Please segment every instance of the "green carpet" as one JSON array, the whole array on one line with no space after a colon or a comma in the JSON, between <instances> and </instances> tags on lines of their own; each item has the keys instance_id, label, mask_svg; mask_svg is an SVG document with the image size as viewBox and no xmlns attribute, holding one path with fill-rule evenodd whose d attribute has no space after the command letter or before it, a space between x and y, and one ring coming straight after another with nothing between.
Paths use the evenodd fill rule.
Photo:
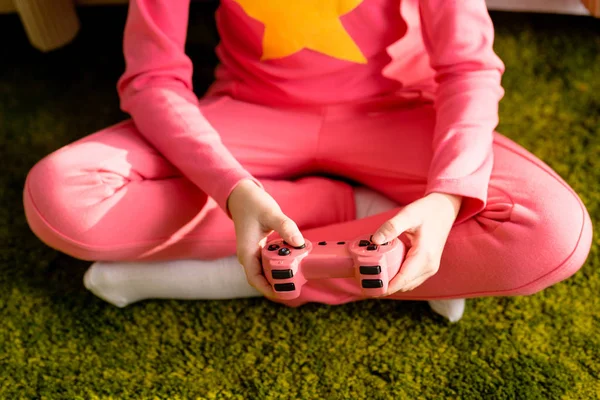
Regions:
<instances>
[{"instance_id":1,"label":"green carpet","mask_svg":"<svg viewBox=\"0 0 600 400\"><path fill-rule=\"evenodd\" d=\"M118 310L85 291L81 282L87 264L48 249L31 234L22 215L21 192L26 173L40 157L78 138L124 118L119 109L114 85L123 68L120 45L124 13L123 7L81 11L83 30L73 45L46 55L29 48L17 16L0 16L0 35L3 39L0 68L0 197L2 204L0 211L0 399L318 399L459 399L592 399L600 397L600 268L598 234L588 262L576 276L541 293L526 298L486 298L469 301L465 319L456 325L449 325L420 302L365 302L335 307L312 305L293 310L261 299L213 302L151 301ZM507 93L501 105L501 131L527 147L557 170L581 195L596 223L600 216L600 22L584 17L527 16L493 13L497 28L496 49L507 65L504 83ZM210 82L215 59L213 47L217 38L209 8L194 4L189 51L196 63L196 89L201 94Z\"/></svg>"}]
</instances>

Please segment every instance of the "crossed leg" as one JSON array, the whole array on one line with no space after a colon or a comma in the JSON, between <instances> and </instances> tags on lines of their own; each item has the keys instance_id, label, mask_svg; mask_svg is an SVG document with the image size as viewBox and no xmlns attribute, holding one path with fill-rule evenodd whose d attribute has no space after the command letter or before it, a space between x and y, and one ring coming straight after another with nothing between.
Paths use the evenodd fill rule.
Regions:
<instances>
[{"instance_id":1,"label":"crossed leg","mask_svg":"<svg viewBox=\"0 0 600 400\"><path fill-rule=\"evenodd\" d=\"M47 244L75 257L90 260L123 261L151 261L191 259L212 260L227 257L234 261L235 239L232 223L213 201L196 188L145 142L132 123L128 121L99 132L55 152L36 165L28 176L24 199L28 220L35 233ZM316 176L290 180L302 176L326 173L348 178L379 191L399 204L407 204L423 195L431 152L430 146L435 116L431 107L421 106L375 114L331 113L313 110L277 110L226 99L205 106L203 111L234 156L259 180L310 240L347 240L373 231L398 209L356 220L353 190L347 183ZM521 295L533 293L569 277L585 262L591 242L591 223L585 208L577 196L559 176L528 152L500 135L496 135L494 145L495 162L485 211L453 228L444 253L440 271L416 290L389 297L393 299L449 299L495 295ZM294 306L310 302L337 304L363 299L358 286L353 280L312 281L303 287L301 298L285 303Z\"/></svg>"},{"instance_id":2,"label":"crossed leg","mask_svg":"<svg viewBox=\"0 0 600 400\"><path fill-rule=\"evenodd\" d=\"M445 247L438 273L416 289L392 295L389 299L449 299L488 296L511 296L532 294L570 277L584 264L590 249L592 238L592 224L586 208L577 195L559 175L528 151L496 132L493 144L494 165L492 170L486 205L483 211L466 221L453 227ZM413 107L378 113L331 113L323 125L318 156L320 168L345 177L376 190L399 204L407 204L421 197L425 191L427 175L432 154L431 146L435 117L434 109L426 104ZM302 297L292 304L314 301L336 304L363 299L359 285L353 280L331 280L327 281L313 281L303 287ZM316 229L310 232L318 238L340 237L346 239L375 230L400 209L396 209L364 219Z\"/></svg>"}]
</instances>

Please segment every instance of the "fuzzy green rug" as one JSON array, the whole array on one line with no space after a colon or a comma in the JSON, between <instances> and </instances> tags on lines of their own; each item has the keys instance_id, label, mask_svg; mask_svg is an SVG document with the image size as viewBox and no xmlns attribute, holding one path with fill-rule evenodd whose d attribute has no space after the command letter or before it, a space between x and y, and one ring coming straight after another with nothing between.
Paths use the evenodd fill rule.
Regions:
<instances>
[{"instance_id":1,"label":"fuzzy green rug","mask_svg":"<svg viewBox=\"0 0 600 400\"><path fill-rule=\"evenodd\" d=\"M123 68L120 44L125 9L117 7L82 11L83 30L74 44L44 56L29 47L16 16L0 16L1 57L0 70L0 198L2 205L0 212L0 399L318 399L442 399L594 399L600 395L600 265L597 234L588 263L574 278L527 298L487 298L470 301L464 320L451 326L419 302L366 302L335 307L312 305L293 310L261 299L211 302L151 301L118 310L86 292L81 283L86 265L45 247L30 233L23 216L20 194L27 171L42 156L84 135L121 120L114 84ZM587 18L493 13L497 28L496 50L508 66L504 81L507 92L501 108L501 131L527 147L557 170L581 195L596 223L600 216L600 22ZM212 47L217 40L209 7L194 4L189 51L196 61L196 88L201 94L210 82L215 59Z\"/></svg>"}]
</instances>

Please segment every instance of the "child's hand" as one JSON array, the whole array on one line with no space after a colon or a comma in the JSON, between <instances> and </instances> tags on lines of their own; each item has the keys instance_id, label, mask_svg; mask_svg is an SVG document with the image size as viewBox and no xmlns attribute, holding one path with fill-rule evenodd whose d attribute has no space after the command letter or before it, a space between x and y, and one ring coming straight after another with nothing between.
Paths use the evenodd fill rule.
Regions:
<instances>
[{"instance_id":1,"label":"child's hand","mask_svg":"<svg viewBox=\"0 0 600 400\"><path fill-rule=\"evenodd\" d=\"M439 193L432 193L410 204L380 227L372 239L374 243L381 244L404 233L410 241L410 247L399 273L391 280L386 296L399 291L411 291L438 272L443 250L448 236L460 209L462 197Z\"/></svg>"},{"instance_id":2,"label":"child's hand","mask_svg":"<svg viewBox=\"0 0 600 400\"><path fill-rule=\"evenodd\" d=\"M228 205L235 227L238 259L244 268L248 282L265 296L273 297L273 290L263 274L261 259L261 249L264 245L268 236L275 230L287 243L293 246L300 246L304 244L304 239L295 223L283 213L274 199L265 191L248 179L239 183L232 192L228 200Z\"/></svg>"}]
</instances>

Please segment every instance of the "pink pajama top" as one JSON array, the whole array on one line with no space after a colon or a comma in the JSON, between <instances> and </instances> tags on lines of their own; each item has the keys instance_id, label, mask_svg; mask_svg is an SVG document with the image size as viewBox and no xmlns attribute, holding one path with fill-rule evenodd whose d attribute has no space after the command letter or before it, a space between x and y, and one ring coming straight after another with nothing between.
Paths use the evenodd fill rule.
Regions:
<instances>
[{"instance_id":1,"label":"pink pajama top","mask_svg":"<svg viewBox=\"0 0 600 400\"><path fill-rule=\"evenodd\" d=\"M222 39L216 51L220 60L211 94L232 96L239 99L271 106L327 105L375 101L393 96L420 96L432 100L436 109L436 127L432 145L434 153L428 177L427 192L443 192L464 196L461 220L479 212L485 205L492 164L492 146L493 132L498 123L498 104L504 93L500 81L505 66L493 51L494 30L484 0L222 0L216 15L217 26ZM225 210L228 196L241 179L254 179L222 144L219 135L203 116L192 87L192 63L184 51L188 20L189 0L131 0L124 36L125 72L117 84L122 109L130 114L141 134L184 174Z\"/></svg>"}]
</instances>

